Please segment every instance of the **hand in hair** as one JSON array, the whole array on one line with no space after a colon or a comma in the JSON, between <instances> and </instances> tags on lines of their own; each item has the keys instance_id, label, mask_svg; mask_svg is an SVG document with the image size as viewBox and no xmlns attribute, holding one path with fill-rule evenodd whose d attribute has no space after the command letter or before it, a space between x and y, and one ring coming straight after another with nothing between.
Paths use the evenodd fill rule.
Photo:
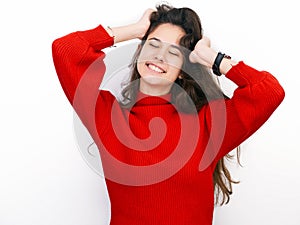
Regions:
<instances>
[{"instance_id":1,"label":"hand in hair","mask_svg":"<svg viewBox=\"0 0 300 225\"><path fill-rule=\"evenodd\" d=\"M140 31L137 38L142 39L145 34L147 31L150 25L150 17L152 13L156 11L155 9L149 8L143 13L143 14L141 18L140 18L136 24L136 27L137 25L139 31Z\"/></svg>"},{"instance_id":2,"label":"hand in hair","mask_svg":"<svg viewBox=\"0 0 300 225\"><path fill-rule=\"evenodd\" d=\"M199 63L211 69L214 62L217 56L218 52L216 52L213 48L212 50L210 40L208 37L204 36L203 38L198 41L194 49L191 53L189 57L190 61L194 63ZM231 68L233 66L237 64L237 62L231 59L225 58L223 58L220 65L220 71L222 74L226 74Z\"/></svg>"},{"instance_id":3,"label":"hand in hair","mask_svg":"<svg viewBox=\"0 0 300 225\"><path fill-rule=\"evenodd\" d=\"M209 38L205 36L203 36L203 38L198 41L194 49L191 53L189 57L190 61L194 63L199 63L210 68L212 68L212 65L217 54L212 48L211 50L211 43Z\"/></svg>"},{"instance_id":4,"label":"hand in hair","mask_svg":"<svg viewBox=\"0 0 300 225\"><path fill-rule=\"evenodd\" d=\"M144 36L148 29L150 25L150 17L151 13L155 11L154 9L147 9L142 16L137 22L127 25L116 27L108 27L106 30L110 35L114 37L114 43L116 43L133 39L137 38L140 39Z\"/></svg>"}]
</instances>

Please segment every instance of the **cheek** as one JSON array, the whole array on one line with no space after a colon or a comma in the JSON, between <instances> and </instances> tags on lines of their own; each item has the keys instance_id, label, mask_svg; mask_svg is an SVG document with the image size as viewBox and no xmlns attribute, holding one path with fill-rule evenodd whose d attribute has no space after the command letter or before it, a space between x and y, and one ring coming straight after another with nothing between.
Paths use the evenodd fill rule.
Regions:
<instances>
[{"instance_id":1,"label":"cheek","mask_svg":"<svg viewBox=\"0 0 300 225\"><path fill-rule=\"evenodd\" d=\"M143 70L142 63L137 62L137 70L139 74L142 74L142 68Z\"/></svg>"},{"instance_id":2,"label":"cheek","mask_svg":"<svg viewBox=\"0 0 300 225\"><path fill-rule=\"evenodd\" d=\"M152 58L154 54L154 51L148 50L150 49L144 46L142 49L138 58L138 62L144 62Z\"/></svg>"},{"instance_id":3,"label":"cheek","mask_svg":"<svg viewBox=\"0 0 300 225\"><path fill-rule=\"evenodd\" d=\"M169 76L168 76L170 80L175 81L181 73L181 70L173 67L172 66L168 72Z\"/></svg>"},{"instance_id":4,"label":"cheek","mask_svg":"<svg viewBox=\"0 0 300 225\"><path fill-rule=\"evenodd\" d=\"M183 63L183 59L180 57L169 55L168 56L166 59L166 60L169 65L170 66L174 68L174 69L181 70Z\"/></svg>"},{"instance_id":5,"label":"cheek","mask_svg":"<svg viewBox=\"0 0 300 225\"><path fill-rule=\"evenodd\" d=\"M182 68L182 62L180 61L173 61L169 62L168 76L175 80L176 80L179 75L181 74Z\"/></svg>"}]
</instances>

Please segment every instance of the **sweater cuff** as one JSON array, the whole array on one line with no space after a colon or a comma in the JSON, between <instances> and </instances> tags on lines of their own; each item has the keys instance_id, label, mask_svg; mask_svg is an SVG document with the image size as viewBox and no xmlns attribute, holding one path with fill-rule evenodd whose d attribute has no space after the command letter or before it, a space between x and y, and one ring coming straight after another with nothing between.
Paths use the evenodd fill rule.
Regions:
<instances>
[{"instance_id":1,"label":"sweater cuff","mask_svg":"<svg viewBox=\"0 0 300 225\"><path fill-rule=\"evenodd\" d=\"M263 80L266 76L266 73L261 71L259 71L247 65L242 61L241 61L236 65L235 65L227 72L225 76L229 79L235 83L239 86L243 86L245 85L258 83Z\"/></svg>"},{"instance_id":2,"label":"sweater cuff","mask_svg":"<svg viewBox=\"0 0 300 225\"><path fill-rule=\"evenodd\" d=\"M113 45L114 43L114 38L109 35L102 25L100 25L96 27L96 28L84 31L79 31L77 32L80 37L88 42L90 46L94 48L96 50L101 50L107 47L109 47Z\"/></svg>"}]
</instances>

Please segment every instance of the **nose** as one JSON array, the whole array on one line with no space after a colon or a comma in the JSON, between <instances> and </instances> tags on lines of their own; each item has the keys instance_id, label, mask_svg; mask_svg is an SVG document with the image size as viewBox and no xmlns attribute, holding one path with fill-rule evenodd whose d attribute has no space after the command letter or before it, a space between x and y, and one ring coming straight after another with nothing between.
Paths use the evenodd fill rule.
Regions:
<instances>
[{"instance_id":1,"label":"nose","mask_svg":"<svg viewBox=\"0 0 300 225\"><path fill-rule=\"evenodd\" d=\"M155 60L159 61L160 62L165 62L166 60L165 56L166 56L167 49L166 47L162 47L159 49L160 50L156 52L155 56Z\"/></svg>"},{"instance_id":2,"label":"nose","mask_svg":"<svg viewBox=\"0 0 300 225\"><path fill-rule=\"evenodd\" d=\"M156 54L155 56L155 60L159 61L160 62L164 62L164 56L161 54Z\"/></svg>"}]
</instances>

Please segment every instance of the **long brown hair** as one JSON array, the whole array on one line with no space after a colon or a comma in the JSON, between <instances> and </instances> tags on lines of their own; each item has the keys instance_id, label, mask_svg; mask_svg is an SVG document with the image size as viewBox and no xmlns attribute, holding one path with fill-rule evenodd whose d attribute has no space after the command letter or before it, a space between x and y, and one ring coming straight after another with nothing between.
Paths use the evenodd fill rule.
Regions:
<instances>
[{"instance_id":1,"label":"long brown hair","mask_svg":"<svg viewBox=\"0 0 300 225\"><path fill-rule=\"evenodd\" d=\"M180 39L180 44L187 51L183 51L184 59L183 65L181 69L181 78L179 78L174 82L178 85L173 85L171 91L172 95L172 103L176 104L177 108L185 113L189 109L188 105L192 103L198 111L211 100L222 99L227 98L213 77L210 70L201 64L195 63L191 63L189 60L189 54L194 48L196 44L202 37L202 27L199 16L190 8L175 8L165 4L156 6L157 10L151 14L150 21L150 26L143 38L141 43L135 54L131 65L132 73L129 81L122 91L122 95L124 102L123 107L131 107L135 102L136 96L138 92L140 75L137 69L137 60L140 54L143 45L149 34L153 32L158 26L165 23L169 23L180 27L185 31L185 35ZM225 159L230 159L233 157L228 154L217 163L213 176L216 199L216 204L219 203L221 205L226 204L229 202L232 191L232 184L237 182L233 180L225 164ZM220 203L220 194L222 194L222 199ZM191 74L197 74L197 76L191 76Z\"/></svg>"}]
</instances>

